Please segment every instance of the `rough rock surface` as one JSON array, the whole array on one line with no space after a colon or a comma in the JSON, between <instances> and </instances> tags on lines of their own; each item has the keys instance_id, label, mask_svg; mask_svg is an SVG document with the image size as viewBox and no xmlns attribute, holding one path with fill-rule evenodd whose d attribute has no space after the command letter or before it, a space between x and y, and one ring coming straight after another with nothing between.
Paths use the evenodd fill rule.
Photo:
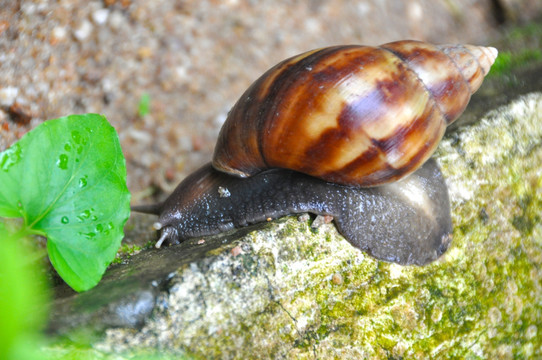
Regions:
<instances>
[{"instance_id":1,"label":"rough rock surface","mask_svg":"<svg viewBox=\"0 0 542 360\"><path fill-rule=\"evenodd\" d=\"M81 300L65 297L63 306L70 304L73 318L81 318L80 312L95 313L111 322L98 321L96 329L106 329L105 335L93 345L100 351L124 353L152 349L167 353L207 358L315 358L514 358L541 358L542 280L542 176L539 165L542 161L542 93L532 93L490 113L478 123L458 130L444 139L436 155L449 185L455 231L453 244L440 260L425 267L406 267L377 261L356 250L337 234L332 223L312 230L308 221L291 217L272 223L232 241L225 237L190 242L177 247L148 252L143 255L172 268L160 284L151 280L156 275L133 266L123 267L134 273L121 273L114 286L136 279L148 285L138 292L121 288L121 293L139 294L138 301L97 309L80 306ZM82 295L78 299L98 299L111 292L112 283L106 280L96 288ZM138 322L117 321L119 314L133 314L136 306L143 308ZM136 265L147 261L139 262L139 254L128 261ZM63 309L68 319L70 312Z\"/></svg>"}]
</instances>

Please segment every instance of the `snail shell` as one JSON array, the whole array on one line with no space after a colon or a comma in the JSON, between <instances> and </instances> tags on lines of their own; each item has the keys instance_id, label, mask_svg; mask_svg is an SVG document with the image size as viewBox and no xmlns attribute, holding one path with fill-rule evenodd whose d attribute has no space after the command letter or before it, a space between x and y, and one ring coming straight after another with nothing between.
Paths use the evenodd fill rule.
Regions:
<instances>
[{"instance_id":1,"label":"snail shell","mask_svg":"<svg viewBox=\"0 0 542 360\"><path fill-rule=\"evenodd\" d=\"M242 177L251 176L265 169L277 167L298 171L332 182L348 185L373 186L391 182L402 178L418 169L434 152L448 125L464 111L471 96L479 87L497 55L496 48L465 45L434 45L423 42L407 40L385 44L378 47L362 46L335 46L307 52L279 63L254 82L233 107L219 135L212 164L218 170Z\"/></svg>"}]
</instances>

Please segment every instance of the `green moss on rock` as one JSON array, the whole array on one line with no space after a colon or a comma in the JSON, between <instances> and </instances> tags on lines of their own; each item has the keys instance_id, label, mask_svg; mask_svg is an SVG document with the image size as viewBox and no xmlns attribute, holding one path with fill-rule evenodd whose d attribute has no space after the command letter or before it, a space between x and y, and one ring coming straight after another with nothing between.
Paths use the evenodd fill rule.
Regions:
<instances>
[{"instance_id":1,"label":"green moss on rock","mask_svg":"<svg viewBox=\"0 0 542 360\"><path fill-rule=\"evenodd\" d=\"M141 330L110 329L100 348L117 352L162 348L207 358L370 359L465 358L471 359L506 358L526 359L542 357L542 301L542 226L540 220L542 208L542 126L542 95L533 94L490 114L476 125L460 130L443 141L436 155L449 185L454 225L454 243L441 259L424 267L407 267L377 261L355 249L337 233L332 223L312 231L309 221L299 222L296 216L282 219L212 252L206 257L180 269L171 279L168 291L161 294L152 317Z\"/></svg>"}]
</instances>

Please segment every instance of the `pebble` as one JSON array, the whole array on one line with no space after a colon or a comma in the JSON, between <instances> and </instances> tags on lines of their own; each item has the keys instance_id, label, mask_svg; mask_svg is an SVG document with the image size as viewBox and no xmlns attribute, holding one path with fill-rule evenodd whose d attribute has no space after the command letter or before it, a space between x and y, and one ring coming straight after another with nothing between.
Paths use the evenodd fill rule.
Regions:
<instances>
[{"instance_id":1,"label":"pebble","mask_svg":"<svg viewBox=\"0 0 542 360\"><path fill-rule=\"evenodd\" d=\"M54 44L65 40L67 35L67 31L65 27L61 26L56 26L52 31L51 36L52 34L52 38L51 40L52 44Z\"/></svg>"},{"instance_id":2,"label":"pebble","mask_svg":"<svg viewBox=\"0 0 542 360\"><path fill-rule=\"evenodd\" d=\"M141 143L148 144L149 144L153 141L152 136L149 132L145 131L138 130L134 128L130 128L125 131L128 136Z\"/></svg>"},{"instance_id":3,"label":"pebble","mask_svg":"<svg viewBox=\"0 0 542 360\"><path fill-rule=\"evenodd\" d=\"M536 337L537 333L537 326L533 324L528 327L527 330L525 334L527 339L532 339Z\"/></svg>"},{"instance_id":4,"label":"pebble","mask_svg":"<svg viewBox=\"0 0 542 360\"><path fill-rule=\"evenodd\" d=\"M317 228L325 224L329 224L332 220L333 222L333 216L327 215L317 215L317 216L311 225L312 228Z\"/></svg>"},{"instance_id":5,"label":"pebble","mask_svg":"<svg viewBox=\"0 0 542 360\"><path fill-rule=\"evenodd\" d=\"M0 89L0 105L3 106L10 106L14 103L17 96L19 92L19 88L9 86L4 88Z\"/></svg>"},{"instance_id":6,"label":"pebble","mask_svg":"<svg viewBox=\"0 0 542 360\"><path fill-rule=\"evenodd\" d=\"M0 21L0 35L9 28L9 22L5 21Z\"/></svg>"},{"instance_id":7,"label":"pebble","mask_svg":"<svg viewBox=\"0 0 542 360\"><path fill-rule=\"evenodd\" d=\"M109 10L104 8L102 8L94 11L91 16L93 21L96 25L101 25L105 24L109 16Z\"/></svg>"},{"instance_id":8,"label":"pebble","mask_svg":"<svg viewBox=\"0 0 542 360\"><path fill-rule=\"evenodd\" d=\"M123 14L117 11L113 11L110 16L109 19L109 25L113 30L117 30L121 28L123 25L125 21Z\"/></svg>"},{"instance_id":9,"label":"pebble","mask_svg":"<svg viewBox=\"0 0 542 360\"><path fill-rule=\"evenodd\" d=\"M175 73L177 77L178 80L185 80L189 78L188 75L187 67L185 66L177 66L175 69Z\"/></svg>"},{"instance_id":10,"label":"pebble","mask_svg":"<svg viewBox=\"0 0 542 360\"><path fill-rule=\"evenodd\" d=\"M183 151L191 151L193 148L192 140L190 136L184 135L180 135L177 139L177 146Z\"/></svg>"},{"instance_id":11,"label":"pebble","mask_svg":"<svg viewBox=\"0 0 542 360\"><path fill-rule=\"evenodd\" d=\"M149 58L153 55L153 51L150 47L142 46L144 47L140 47L137 51L137 54L140 59L144 59Z\"/></svg>"},{"instance_id":12,"label":"pebble","mask_svg":"<svg viewBox=\"0 0 542 360\"><path fill-rule=\"evenodd\" d=\"M338 285L344 284L343 283L344 281L342 275L339 273L334 273L332 276L331 281L332 279L333 284Z\"/></svg>"},{"instance_id":13,"label":"pebble","mask_svg":"<svg viewBox=\"0 0 542 360\"><path fill-rule=\"evenodd\" d=\"M244 253L243 252L243 251L241 247L239 246L237 246L231 249L231 253L233 257L236 257Z\"/></svg>"},{"instance_id":14,"label":"pebble","mask_svg":"<svg viewBox=\"0 0 542 360\"><path fill-rule=\"evenodd\" d=\"M93 25L88 20L84 20L78 28L78 29L74 31L74 35L76 39L80 41L84 41L88 38L91 33L93 29Z\"/></svg>"},{"instance_id":15,"label":"pebble","mask_svg":"<svg viewBox=\"0 0 542 360\"><path fill-rule=\"evenodd\" d=\"M29 106L16 102L14 102L8 109L7 111L13 121L22 124L27 124L31 121L33 116L29 107Z\"/></svg>"}]
</instances>

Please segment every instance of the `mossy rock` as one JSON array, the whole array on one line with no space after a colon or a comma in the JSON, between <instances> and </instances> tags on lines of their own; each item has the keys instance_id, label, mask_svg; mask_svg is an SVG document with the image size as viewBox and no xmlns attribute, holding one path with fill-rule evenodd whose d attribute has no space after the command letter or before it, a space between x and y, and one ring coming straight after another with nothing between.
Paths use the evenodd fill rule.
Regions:
<instances>
[{"instance_id":1,"label":"mossy rock","mask_svg":"<svg viewBox=\"0 0 542 360\"><path fill-rule=\"evenodd\" d=\"M530 94L488 115L477 123L448 134L435 155L447 180L452 205L454 233L453 245L439 260L426 266L402 266L377 261L355 249L336 232L332 223L313 230L309 222L290 217L271 223L238 239L207 250L204 256L182 263L158 292L152 314L141 328L107 328L104 337L93 345L102 351L127 354L150 350L196 358L238 359L257 358L316 359L416 359L420 358L525 359L542 357L542 285L542 170L542 94Z\"/></svg>"}]
</instances>

